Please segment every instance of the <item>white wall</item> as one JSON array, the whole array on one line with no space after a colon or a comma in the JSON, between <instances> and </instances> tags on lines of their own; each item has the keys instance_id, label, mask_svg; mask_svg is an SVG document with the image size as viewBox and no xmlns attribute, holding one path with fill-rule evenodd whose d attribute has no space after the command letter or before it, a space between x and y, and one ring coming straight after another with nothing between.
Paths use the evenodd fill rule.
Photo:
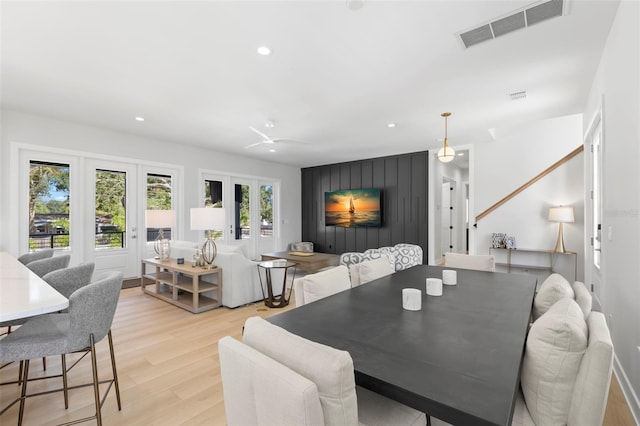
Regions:
<instances>
[{"instance_id":1,"label":"white wall","mask_svg":"<svg viewBox=\"0 0 640 426\"><path fill-rule=\"evenodd\" d=\"M181 209L186 213L190 207L200 206L201 196L198 190L199 170L204 169L238 175L255 176L281 180L280 218L281 234L281 246L275 249L285 249L288 243L301 240L301 177L299 168L271 162L250 159L156 139L150 139L117 132L102 128L92 127L4 109L1 113L1 138L0 163L2 168L0 190L0 250L16 253L17 248L11 237L14 232L10 230L17 225L10 222L10 211L15 208L16 201L10 199L9 183L11 174L16 173L15 165L10 164L9 150L12 142L120 157L184 166L183 196ZM189 214L179 214L179 239L198 240L199 234L189 229Z\"/></svg>"},{"instance_id":2,"label":"white wall","mask_svg":"<svg viewBox=\"0 0 640 426\"><path fill-rule=\"evenodd\" d=\"M584 132L602 103L604 112L603 125L603 227L601 283L596 290L602 309L607 317L614 345L616 360L614 365L620 382L637 421L640 422L640 299L640 109L640 33L638 28L640 20L640 3L636 1L622 1L620 5L602 56L601 61L586 104ZM607 238L611 229L611 238Z\"/></svg>"},{"instance_id":3,"label":"white wall","mask_svg":"<svg viewBox=\"0 0 640 426\"><path fill-rule=\"evenodd\" d=\"M558 233L558 224L549 222L547 218L549 207L560 205L574 206L575 222L564 225L564 238L566 250L578 252L578 279L582 279L582 260L584 256L584 222L583 218L584 200L583 154L579 154L479 221L475 233L475 250L477 254L489 254L492 233L500 232L516 238L517 248L548 250L554 249ZM475 146L475 205L474 218L488 208L568 154L582 144L582 116L578 114L536 122L512 131L492 142ZM574 269L571 257L556 257L555 269L569 279L573 279ZM538 261L546 260L546 256L540 255Z\"/></svg>"}]
</instances>

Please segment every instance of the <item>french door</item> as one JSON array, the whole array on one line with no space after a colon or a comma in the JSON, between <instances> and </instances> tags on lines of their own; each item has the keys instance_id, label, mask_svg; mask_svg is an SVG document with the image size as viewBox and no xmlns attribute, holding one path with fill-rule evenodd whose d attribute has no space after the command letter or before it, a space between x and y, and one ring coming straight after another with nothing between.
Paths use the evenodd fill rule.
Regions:
<instances>
[{"instance_id":1,"label":"french door","mask_svg":"<svg viewBox=\"0 0 640 426\"><path fill-rule=\"evenodd\" d=\"M201 206L225 208L226 226L222 233L217 239L221 244L240 245L244 247L249 258L258 258L261 253L273 252L277 246L277 219L278 211L276 202L278 194L279 184L274 181L250 177L243 177L202 173L204 189L203 188L204 200Z\"/></svg>"},{"instance_id":2,"label":"french door","mask_svg":"<svg viewBox=\"0 0 640 426\"><path fill-rule=\"evenodd\" d=\"M85 222L85 260L95 262L95 271L116 270L121 270L126 278L139 276L140 266L140 253L137 207L137 167L133 164L108 160L88 159L85 165Z\"/></svg>"}]
</instances>

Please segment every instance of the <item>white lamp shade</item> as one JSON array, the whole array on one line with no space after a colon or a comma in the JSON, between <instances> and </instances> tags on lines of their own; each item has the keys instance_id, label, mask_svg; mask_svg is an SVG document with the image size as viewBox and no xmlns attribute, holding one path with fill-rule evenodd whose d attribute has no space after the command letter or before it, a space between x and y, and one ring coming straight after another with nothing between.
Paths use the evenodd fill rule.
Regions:
<instances>
[{"instance_id":1,"label":"white lamp shade","mask_svg":"<svg viewBox=\"0 0 640 426\"><path fill-rule=\"evenodd\" d=\"M574 222L574 212L573 207L569 206L560 206L556 207L552 207L549 209L548 220L552 222L569 223Z\"/></svg>"},{"instance_id":2,"label":"white lamp shade","mask_svg":"<svg viewBox=\"0 0 640 426\"><path fill-rule=\"evenodd\" d=\"M455 158L455 152L451 147L447 146L439 149L437 156L438 160L445 163L450 162Z\"/></svg>"},{"instance_id":3,"label":"white lamp shade","mask_svg":"<svg viewBox=\"0 0 640 426\"><path fill-rule=\"evenodd\" d=\"M175 211L171 210L145 210L145 223L147 228L172 228L175 224L176 219L176 215Z\"/></svg>"},{"instance_id":4,"label":"white lamp shade","mask_svg":"<svg viewBox=\"0 0 640 426\"><path fill-rule=\"evenodd\" d=\"M203 208L190 208L190 218L191 230L223 230L225 226L225 210L222 208Z\"/></svg>"}]
</instances>

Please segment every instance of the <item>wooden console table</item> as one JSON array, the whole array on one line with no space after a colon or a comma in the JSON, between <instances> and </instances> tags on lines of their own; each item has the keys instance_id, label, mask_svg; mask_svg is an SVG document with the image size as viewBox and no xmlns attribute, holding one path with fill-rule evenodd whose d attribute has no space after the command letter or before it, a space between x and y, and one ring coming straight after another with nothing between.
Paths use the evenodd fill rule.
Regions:
<instances>
[{"instance_id":1,"label":"wooden console table","mask_svg":"<svg viewBox=\"0 0 640 426\"><path fill-rule=\"evenodd\" d=\"M309 273L313 273L323 268L331 266L337 266L339 263L339 255L334 254L314 252L312 253L296 254L296 252L291 252L283 251L274 253L262 254L261 257L263 261L283 259L296 263L299 268Z\"/></svg>"},{"instance_id":2,"label":"wooden console table","mask_svg":"<svg viewBox=\"0 0 640 426\"><path fill-rule=\"evenodd\" d=\"M490 254L506 253L506 259L502 258L496 257L496 266L501 266L506 267L506 272L510 273L514 270L520 270L524 271L531 270L539 270L548 272L550 274L556 272L554 268L554 256L561 256L565 255L572 256L573 272L573 280L577 280L577 253L568 251L563 253L559 253L552 250L528 249L518 249L489 247ZM537 254L547 259L541 263L532 262Z\"/></svg>"},{"instance_id":3,"label":"wooden console table","mask_svg":"<svg viewBox=\"0 0 640 426\"><path fill-rule=\"evenodd\" d=\"M186 261L181 265L173 258L166 261L150 258L142 261L141 287L143 292L163 300L194 313L198 313L219 307L222 303L222 269L217 267L210 268L192 267L192 262ZM202 281L201 276L216 275L216 283ZM215 291L216 299L202 293ZM147 272L147 265L154 267L154 271L150 273ZM153 280L152 284L148 285L145 280ZM152 291L148 286L154 286Z\"/></svg>"}]
</instances>

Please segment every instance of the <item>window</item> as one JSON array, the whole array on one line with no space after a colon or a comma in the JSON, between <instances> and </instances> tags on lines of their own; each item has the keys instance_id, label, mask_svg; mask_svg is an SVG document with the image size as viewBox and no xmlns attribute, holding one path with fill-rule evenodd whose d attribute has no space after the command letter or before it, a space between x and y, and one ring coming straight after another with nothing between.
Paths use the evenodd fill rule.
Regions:
<instances>
[{"instance_id":1,"label":"window","mask_svg":"<svg viewBox=\"0 0 640 426\"><path fill-rule=\"evenodd\" d=\"M172 177L168 175L157 174L151 173L147 173L146 191L147 193L147 201L146 210L173 210L172 197ZM147 236L147 241L155 241L160 232L160 228L146 228ZM162 228L164 238L171 240L171 228Z\"/></svg>"},{"instance_id":2,"label":"window","mask_svg":"<svg viewBox=\"0 0 640 426\"><path fill-rule=\"evenodd\" d=\"M125 235L126 225L126 172L97 169L95 183L95 247L101 249L120 248L124 248L126 243Z\"/></svg>"},{"instance_id":3,"label":"window","mask_svg":"<svg viewBox=\"0 0 640 426\"><path fill-rule=\"evenodd\" d=\"M64 164L34 161L30 161L29 180L29 252L47 248L64 249L69 249L69 241L70 223L69 216L70 212L69 203L69 164Z\"/></svg>"}]
</instances>

